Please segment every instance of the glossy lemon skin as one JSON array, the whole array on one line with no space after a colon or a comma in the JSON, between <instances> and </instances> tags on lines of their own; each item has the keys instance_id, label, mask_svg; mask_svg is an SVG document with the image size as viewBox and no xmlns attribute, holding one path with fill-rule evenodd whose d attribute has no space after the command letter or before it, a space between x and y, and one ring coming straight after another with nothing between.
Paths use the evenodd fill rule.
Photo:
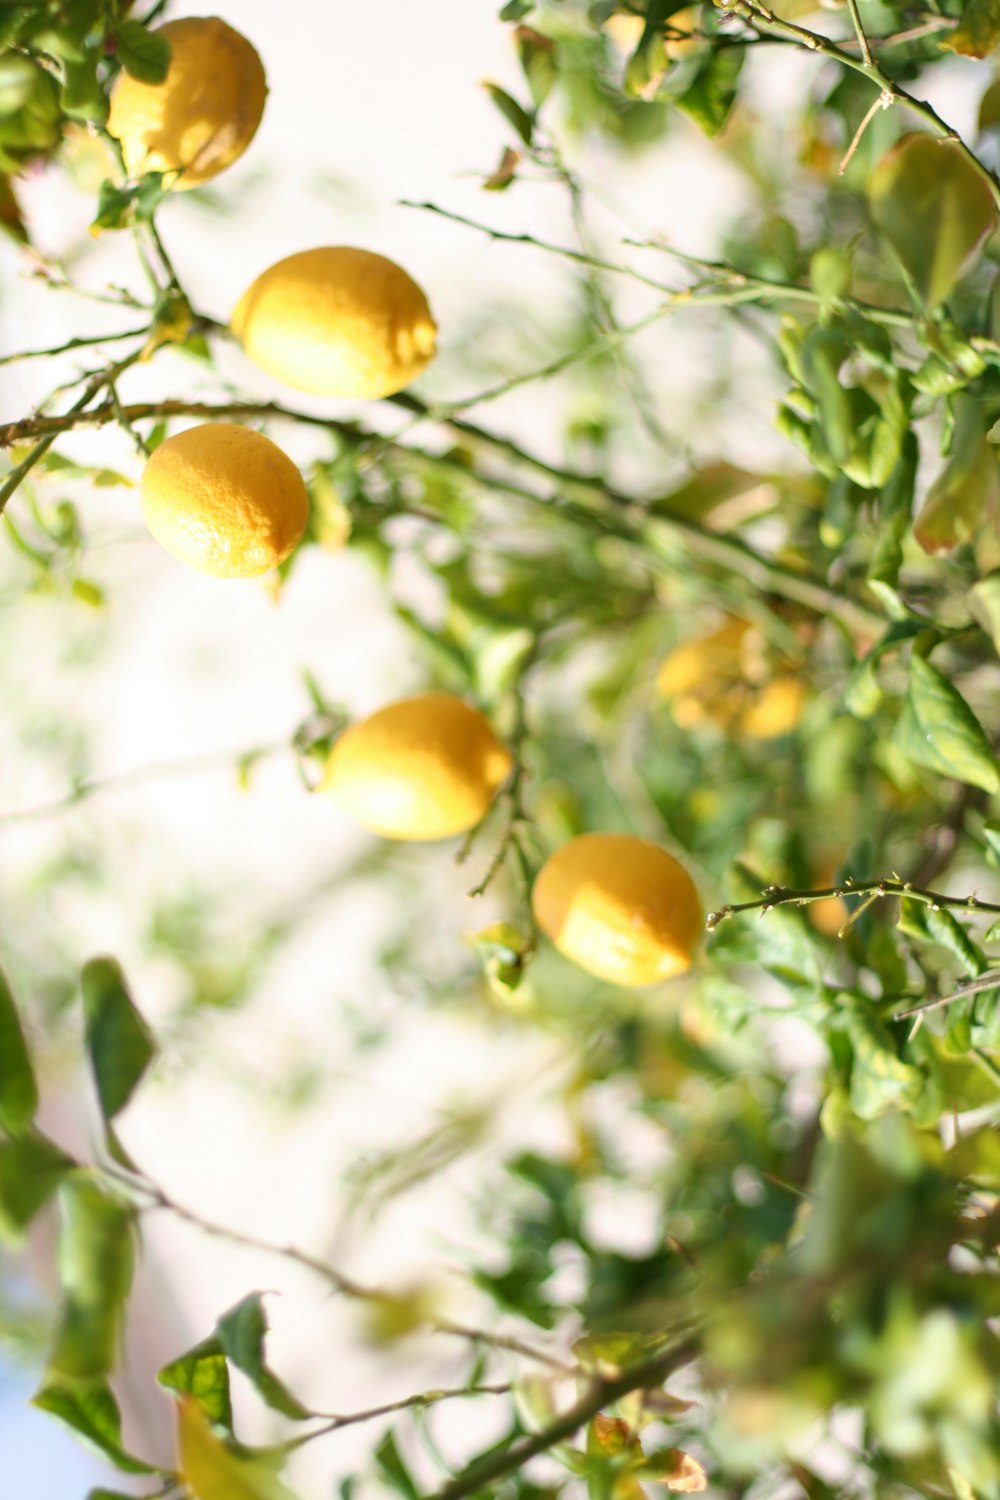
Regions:
<instances>
[{"instance_id":1,"label":"glossy lemon skin","mask_svg":"<svg viewBox=\"0 0 1000 1500\"><path fill-rule=\"evenodd\" d=\"M436 328L425 294L403 269L385 257L363 249L338 245L303 251L283 259L261 275L242 296L230 321L249 358L265 371L297 389L328 396L373 399L393 394L414 380L430 362L436 351Z\"/></svg>"},{"instance_id":2,"label":"glossy lemon skin","mask_svg":"<svg viewBox=\"0 0 1000 1500\"><path fill-rule=\"evenodd\" d=\"M539 927L565 956L591 974L626 988L654 984L688 970L704 927L704 913L693 881L681 864L659 846L632 835L600 832L580 835L559 848L541 868L533 889L532 906Z\"/></svg>"},{"instance_id":3,"label":"glossy lemon skin","mask_svg":"<svg viewBox=\"0 0 1000 1500\"><path fill-rule=\"evenodd\" d=\"M479 822L511 769L512 755L495 735L485 715L459 698L445 693L427 693L396 701L349 728L337 741L328 760L324 784L334 802L372 832L398 840L437 840L465 832Z\"/></svg>"},{"instance_id":4,"label":"glossy lemon skin","mask_svg":"<svg viewBox=\"0 0 1000 1500\"><path fill-rule=\"evenodd\" d=\"M200 425L164 440L149 459L140 482L141 507L151 534L169 553L198 570L218 578L246 578L261 575L288 558L302 536L309 514L309 497L300 472L288 456L263 434L237 424L221 422Z\"/></svg>"},{"instance_id":5,"label":"glossy lemon skin","mask_svg":"<svg viewBox=\"0 0 1000 1500\"><path fill-rule=\"evenodd\" d=\"M165 80L159 84L143 83L122 71L112 89L107 129L119 142L130 178L152 172L179 173L172 186L183 191L210 180L239 158L251 142L262 118L267 89L263 65L252 43L217 17L172 20L156 30L171 43L171 60Z\"/></svg>"}]
</instances>

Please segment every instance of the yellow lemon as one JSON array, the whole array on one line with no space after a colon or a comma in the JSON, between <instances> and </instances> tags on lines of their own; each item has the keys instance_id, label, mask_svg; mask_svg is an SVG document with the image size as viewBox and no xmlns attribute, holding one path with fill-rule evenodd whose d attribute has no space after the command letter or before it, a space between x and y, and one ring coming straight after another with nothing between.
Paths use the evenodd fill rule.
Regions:
<instances>
[{"instance_id":1,"label":"yellow lemon","mask_svg":"<svg viewBox=\"0 0 1000 1500\"><path fill-rule=\"evenodd\" d=\"M452 694L433 692L398 700L349 728L336 742L328 762L324 782L337 804L374 833L401 840L434 840L465 832L481 820L512 766L512 757L481 712Z\"/></svg>"},{"instance_id":2,"label":"yellow lemon","mask_svg":"<svg viewBox=\"0 0 1000 1500\"><path fill-rule=\"evenodd\" d=\"M673 649L662 662L657 677L657 688L662 696L669 698L703 688L707 679L738 676L741 645L750 627L748 622L731 616L725 618L721 625L711 632L685 641Z\"/></svg>"},{"instance_id":3,"label":"yellow lemon","mask_svg":"<svg viewBox=\"0 0 1000 1500\"><path fill-rule=\"evenodd\" d=\"M567 958L592 974L625 987L648 985L688 970L705 920L694 882L680 863L659 846L632 835L600 832L580 835L559 848L541 868L533 889L532 904L537 924Z\"/></svg>"},{"instance_id":4,"label":"yellow lemon","mask_svg":"<svg viewBox=\"0 0 1000 1500\"><path fill-rule=\"evenodd\" d=\"M216 577L253 577L269 571L289 556L302 536L309 514L308 493L298 468L279 447L261 433L232 423L218 422L194 427L163 441L146 464L139 487L143 513L151 534L167 551L196 569Z\"/></svg>"},{"instance_id":5,"label":"yellow lemon","mask_svg":"<svg viewBox=\"0 0 1000 1500\"><path fill-rule=\"evenodd\" d=\"M151 172L180 172L174 186L182 191L211 179L240 157L252 140L263 114L267 88L261 59L249 41L223 21L213 16L169 21L155 32L170 42L171 58L166 77L160 85L141 82L122 71L112 89L107 129L120 143L127 171L132 178Z\"/></svg>"},{"instance_id":6,"label":"yellow lemon","mask_svg":"<svg viewBox=\"0 0 1000 1500\"><path fill-rule=\"evenodd\" d=\"M262 274L241 297L230 323L251 361L295 388L326 396L376 398L395 393L415 379L433 358L436 346L436 326L423 290L398 265L383 256L362 249L340 246L303 251L283 259Z\"/></svg>"},{"instance_id":7,"label":"yellow lemon","mask_svg":"<svg viewBox=\"0 0 1000 1500\"><path fill-rule=\"evenodd\" d=\"M741 715L740 728L745 736L752 739L768 740L790 734L800 722L807 698L806 686L801 679L790 674L782 674L761 685Z\"/></svg>"}]
</instances>

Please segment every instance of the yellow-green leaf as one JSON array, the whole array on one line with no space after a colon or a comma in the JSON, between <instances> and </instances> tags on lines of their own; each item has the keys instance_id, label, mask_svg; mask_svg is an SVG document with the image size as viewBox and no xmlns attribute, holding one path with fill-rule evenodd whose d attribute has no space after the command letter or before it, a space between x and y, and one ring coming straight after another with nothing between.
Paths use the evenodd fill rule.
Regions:
<instances>
[{"instance_id":1,"label":"yellow-green leaf","mask_svg":"<svg viewBox=\"0 0 1000 1500\"><path fill-rule=\"evenodd\" d=\"M982 58L989 54L1000 39L1000 0L970 0L964 10L959 26L953 31L945 35L941 42L942 47L969 57Z\"/></svg>"},{"instance_id":2,"label":"yellow-green leaf","mask_svg":"<svg viewBox=\"0 0 1000 1500\"><path fill-rule=\"evenodd\" d=\"M38 1105L38 1092L31 1061L14 998L4 975L0 970L0 1126L10 1134L19 1134L30 1125Z\"/></svg>"},{"instance_id":3,"label":"yellow-green leaf","mask_svg":"<svg viewBox=\"0 0 1000 1500\"><path fill-rule=\"evenodd\" d=\"M996 758L985 733L966 701L954 686L924 658L914 653L911 658L907 700L893 736L895 744L911 761L991 793L1000 789Z\"/></svg>"},{"instance_id":4,"label":"yellow-green leaf","mask_svg":"<svg viewBox=\"0 0 1000 1500\"><path fill-rule=\"evenodd\" d=\"M296 1500L279 1478L275 1464L268 1458L258 1454L251 1457L231 1451L215 1434L199 1402L192 1397L184 1397L179 1404L178 1427L178 1467L183 1478L196 1500Z\"/></svg>"},{"instance_id":5,"label":"yellow-green leaf","mask_svg":"<svg viewBox=\"0 0 1000 1500\"><path fill-rule=\"evenodd\" d=\"M883 157L876 168L869 187L869 204L875 227L892 248L926 307L934 307L947 297L955 283L975 262L998 223L997 207L984 176L971 164L959 143L920 134L907 135Z\"/></svg>"}]
</instances>

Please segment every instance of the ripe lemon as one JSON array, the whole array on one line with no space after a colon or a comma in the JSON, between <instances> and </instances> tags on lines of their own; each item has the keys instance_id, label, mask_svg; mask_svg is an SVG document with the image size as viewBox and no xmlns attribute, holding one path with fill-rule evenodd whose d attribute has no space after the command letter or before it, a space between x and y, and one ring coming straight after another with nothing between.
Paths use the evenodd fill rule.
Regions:
<instances>
[{"instance_id":1,"label":"ripe lemon","mask_svg":"<svg viewBox=\"0 0 1000 1500\"><path fill-rule=\"evenodd\" d=\"M566 957L592 974L625 987L648 985L688 970L705 920L693 881L681 864L660 847L635 836L603 832L580 835L559 848L542 867L533 887L532 902L536 923Z\"/></svg>"},{"instance_id":2,"label":"ripe lemon","mask_svg":"<svg viewBox=\"0 0 1000 1500\"><path fill-rule=\"evenodd\" d=\"M234 162L248 147L261 121L267 91L264 70L257 52L247 39L217 17L197 17L168 22L156 31L170 43L171 59L166 77L160 85L141 82L122 71L112 89L107 129L120 142L127 171L132 178L151 172L180 172L173 186L182 191L209 180Z\"/></svg>"},{"instance_id":3,"label":"ripe lemon","mask_svg":"<svg viewBox=\"0 0 1000 1500\"><path fill-rule=\"evenodd\" d=\"M746 621L729 615L716 629L681 643L662 661L657 677L657 692L669 701L671 714L680 728L693 729L711 723L734 739L769 740L791 733L800 721L808 699L807 687L785 658L776 658L761 632ZM774 672L778 663L785 670Z\"/></svg>"},{"instance_id":4,"label":"ripe lemon","mask_svg":"<svg viewBox=\"0 0 1000 1500\"><path fill-rule=\"evenodd\" d=\"M452 694L433 692L398 700L349 728L334 745L323 782L338 805L375 833L400 840L434 840L465 832L481 820L512 766L512 757L481 712Z\"/></svg>"},{"instance_id":5,"label":"ripe lemon","mask_svg":"<svg viewBox=\"0 0 1000 1500\"><path fill-rule=\"evenodd\" d=\"M782 674L761 685L741 716L740 727L743 734L752 739L768 740L789 734L796 728L803 714L807 697L806 685L801 679L790 674Z\"/></svg>"},{"instance_id":6,"label":"ripe lemon","mask_svg":"<svg viewBox=\"0 0 1000 1500\"><path fill-rule=\"evenodd\" d=\"M303 251L283 259L262 274L241 297L230 324L252 362L295 388L322 395L358 398L378 398L397 392L412 381L434 357L437 329L423 291L398 264L364 249L340 246Z\"/></svg>"},{"instance_id":7,"label":"ripe lemon","mask_svg":"<svg viewBox=\"0 0 1000 1500\"><path fill-rule=\"evenodd\" d=\"M274 568L293 551L304 531L309 511L308 493L299 470L281 449L261 433L232 423L218 422L194 427L163 441L146 464L140 483L141 508L152 536L168 551L196 569L216 577L254 577Z\"/></svg>"}]
</instances>

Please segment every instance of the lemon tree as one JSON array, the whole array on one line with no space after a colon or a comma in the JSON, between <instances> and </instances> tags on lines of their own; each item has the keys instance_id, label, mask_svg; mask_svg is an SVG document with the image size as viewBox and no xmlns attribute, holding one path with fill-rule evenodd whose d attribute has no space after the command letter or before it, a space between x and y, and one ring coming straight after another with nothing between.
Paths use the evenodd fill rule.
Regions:
<instances>
[{"instance_id":1,"label":"lemon tree","mask_svg":"<svg viewBox=\"0 0 1000 1500\"><path fill-rule=\"evenodd\" d=\"M59 795L0 808L0 840L51 823L51 839L0 874L0 1233L13 1268L0 1274L0 1336L30 1364L36 1406L74 1431L117 1473L91 1500L304 1500L302 1454L331 1451L345 1425L373 1434L361 1456L329 1463L343 1499L637 1500L662 1492L852 1500L1000 1500L1000 879L1000 304L999 13L991 0L930 4L507 0L492 22L510 68L477 95L496 132L489 159L465 164L483 191L476 217L445 200L399 206L437 221L448 256L422 259L417 237L346 244L282 217L288 253L250 246L257 279L210 302L176 264L188 213L203 213L224 267L238 205L224 174L251 168L268 128L268 60L230 21L117 0L0 5L0 226L61 306L87 306L95 330L0 354L53 376L1 424L3 682L34 773L58 772ZM119 613L123 640L159 605L147 569L177 569L209 658L227 610L248 629L264 599L278 657L299 650L295 587L345 555L398 630L398 691L382 687L362 609L344 627L360 686L350 706L324 688L324 640L309 640L296 727L224 757L273 872L296 860L264 761L282 761L319 836L353 840L344 865L292 899L276 879L254 903L235 857L228 885L184 884L140 826L123 838L97 814L115 789L206 770L197 757L114 774L107 737L43 717L36 700L56 660L86 697L90 659L112 648L93 626ZM449 1025L497 1058L520 1046L516 1076L374 1152L361 1142L314 1243L293 1243L267 1201L268 1237L198 1211L146 1168L139 1111L214 1049L297 1141L303 1176L342 1073L374 1086L378 1049L401 1035L411 1084ZM329 920L343 891L383 896L389 931L362 997L335 990L351 1048L287 1061L297 995L254 1075L249 1007L275 968ZM277 1265L358 1312L358 1350L337 1347L337 1372L380 1352L407 1393L330 1412L270 1339L268 1286L242 1284L240 1245ZM129 1354L155 1215L230 1253L234 1296L152 1368ZM333 1254L343 1230L448 1177L458 1163L484 1184L462 1199L475 1227L435 1218L434 1270L390 1283ZM91 194L93 233L74 259L57 260L37 183ZM322 950L323 984L355 985L360 905ZM683 183L718 172L712 225L696 240ZM489 246L544 271L544 303L516 276L493 286ZM88 251L114 244L143 291L90 277ZM636 219L618 195L634 169L662 183ZM377 57L356 59L372 75L371 120L388 110ZM97 521L104 489L124 493L117 531ZM172 1456L136 1414L169 1412ZM81 802L96 809L89 840L62 822ZM426 1384L441 1348L453 1351L454 1383ZM70 1135L86 1087L95 1129ZM110 459L111 428L126 439L132 467ZM187 1249L177 1274L196 1285L203 1263ZM428 46L452 44L428 8ZM117 933L128 965L99 951ZM383 49L399 45L386 5Z\"/></svg>"}]
</instances>

